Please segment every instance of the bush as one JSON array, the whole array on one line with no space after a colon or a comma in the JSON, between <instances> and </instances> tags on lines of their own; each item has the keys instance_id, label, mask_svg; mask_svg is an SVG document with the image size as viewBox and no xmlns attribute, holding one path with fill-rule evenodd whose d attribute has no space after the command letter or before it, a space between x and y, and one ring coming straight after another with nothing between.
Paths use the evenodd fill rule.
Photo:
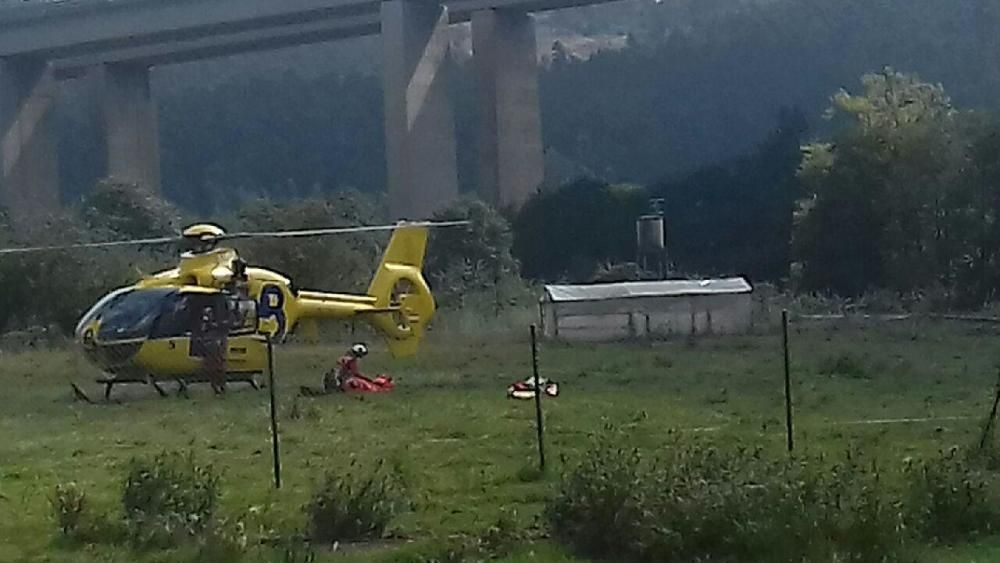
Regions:
<instances>
[{"instance_id":1,"label":"bush","mask_svg":"<svg viewBox=\"0 0 1000 563\"><path fill-rule=\"evenodd\" d=\"M585 461L565 478L558 496L547 505L546 517L556 537L583 554L598 557L611 557L618 553L626 553L618 548L632 543L632 535L637 529L627 524L638 523L641 516L635 503L637 488L641 486L641 458L638 451L611 448L602 444L592 449L588 454Z\"/></svg>"},{"instance_id":2,"label":"bush","mask_svg":"<svg viewBox=\"0 0 1000 563\"><path fill-rule=\"evenodd\" d=\"M313 563L316 559L316 554L311 548L309 544L300 538L289 538L282 541L274 550L274 554L272 560L282 563Z\"/></svg>"},{"instance_id":3,"label":"bush","mask_svg":"<svg viewBox=\"0 0 1000 563\"><path fill-rule=\"evenodd\" d=\"M677 446L655 460L645 460L640 453L600 443L588 454L586 461L565 476L558 494L546 505L545 518L555 537L582 556L620 560L658 562L720 560L794 562L809 560L873 562L892 561L904 557L912 540L952 542L997 532L1000 521L1000 505L995 484L986 474L978 472L953 452L885 475L876 462L865 462L852 453L832 464L821 458L791 461L768 461L759 451L743 449L726 452L702 445Z\"/></svg>"},{"instance_id":4,"label":"bush","mask_svg":"<svg viewBox=\"0 0 1000 563\"><path fill-rule=\"evenodd\" d=\"M199 464L191 454L167 452L148 460L133 460L124 481L122 500L125 518L130 537L138 546L161 547L175 545L179 540L200 536L211 526L220 494L219 476L211 466Z\"/></svg>"},{"instance_id":5,"label":"bush","mask_svg":"<svg viewBox=\"0 0 1000 563\"><path fill-rule=\"evenodd\" d=\"M487 556L492 559L504 557L513 552L521 539L517 523L517 513L513 511L503 510L495 523L490 526L481 534L476 543L479 553Z\"/></svg>"},{"instance_id":6,"label":"bush","mask_svg":"<svg viewBox=\"0 0 1000 563\"><path fill-rule=\"evenodd\" d=\"M247 523L243 518L234 518L232 519L221 519L211 522L196 539L196 551L191 563L238 563L243 562L251 541Z\"/></svg>"},{"instance_id":7,"label":"bush","mask_svg":"<svg viewBox=\"0 0 1000 563\"><path fill-rule=\"evenodd\" d=\"M496 522L484 530L480 535L461 538L454 538L444 541L442 545L430 553L421 554L404 560L415 563L464 563L481 562L505 558L512 554L520 542L524 539L516 524L517 512L502 510L501 514Z\"/></svg>"},{"instance_id":8,"label":"bush","mask_svg":"<svg viewBox=\"0 0 1000 563\"><path fill-rule=\"evenodd\" d=\"M114 544L124 540L126 534L121 520L100 511L96 511L89 501L85 492L74 483L58 484L49 500L61 539L68 541L70 545L89 544Z\"/></svg>"},{"instance_id":9,"label":"bush","mask_svg":"<svg viewBox=\"0 0 1000 563\"><path fill-rule=\"evenodd\" d=\"M906 499L911 511L910 519L916 532L928 539L946 543L994 533L1000 529L1000 498L989 473L981 470L956 448L952 448L933 461L910 461L906 467L907 484Z\"/></svg>"},{"instance_id":10,"label":"bush","mask_svg":"<svg viewBox=\"0 0 1000 563\"><path fill-rule=\"evenodd\" d=\"M355 476L350 473L342 474L328 473L322 487L313 495L312 499L305 507L311 540L318 542L332 543L340 541L354 541L376 539L381 537L400 505L398 486L379 466L374 472L362 472L361 476Z\"/></svg>"},{"instance_id":11,"label":"bush","mask_svg":"<svg viewBox=\"0 0 1000 563\"><path fill-rule=\"evenodd\" d=\"M60 533L65 537L75 537L80 530L87 506L86 494L74 483L56 485L56 488L50 502Z\"/></svg>"},{"instance_id":12,"label":"bush","mask_svg":"<svg viewBox=\"0 0 1000 563\"><path fill-rule=\"evenodd\" d=\"M871 377L863 359L856 355L848 352L833 356L826 356L820 359L817 372L822 375L833 376L840 376L855 379L870 379Z\"/></svg>"}]
</instances>

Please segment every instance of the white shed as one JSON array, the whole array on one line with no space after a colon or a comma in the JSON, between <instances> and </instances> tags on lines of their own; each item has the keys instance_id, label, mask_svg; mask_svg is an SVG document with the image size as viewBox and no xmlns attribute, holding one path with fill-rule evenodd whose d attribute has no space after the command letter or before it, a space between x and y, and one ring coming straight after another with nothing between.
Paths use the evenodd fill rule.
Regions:
<instances>
[{"instance_id":1,"label":"white shed","mask_svg":"<svg viewBox=\"0 0 1000 563\"><path fill-rule=\"evenodd\" d=\"M636 338L660 338L674 335L733 334L747 331L751 327L752 309L752 286L743 278L701 280L677 280L585 285L546 285L540 305L541 323L545 337L564 340L603 341Z\"/></svg>"}]
</instances>

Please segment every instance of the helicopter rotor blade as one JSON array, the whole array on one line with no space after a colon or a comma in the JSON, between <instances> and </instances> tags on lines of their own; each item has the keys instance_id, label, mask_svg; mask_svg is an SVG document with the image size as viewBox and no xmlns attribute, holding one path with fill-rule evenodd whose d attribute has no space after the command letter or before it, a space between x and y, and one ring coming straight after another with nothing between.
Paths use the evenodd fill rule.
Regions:
<instances>
[{"instance_id":1,"label":"helicopter rotor blade","mask_svg":"<svg viewBox=\"0 0 1000 563\"><path fill-rule=\"evenodd\" d=\"M173 243L183 240L179 237L174 236L172 237L164 237L115 241L100 242L28 247L8 248L0 249L0 255L19 254L23 254L37 252L82 249L101 248L107 248L129 246L148 246Z\"/></svg>"},{"instance_id":2,"label":"helicopter rotor blade","mask_svg":"<svg viewBox=\"0 0 1000 563\"><path fill-rule=\"evenodd\" d=\"M415 227L432 228L468 225L470 221L445 221L427 222L402 222L392 225L361 226L262 232L246 232L226 234L206 238L205 240L224 241L229 240L259 238L296 238L385 231L392 231L400 228ZM0 249L0 255L22 254L49 251L122 247L133 246L149 246L182 242L188 239L183 236L171 236L152 238L114 241L8 248Z\"/></svg>"},{"instance_id":3,"label":"helicopter rotor blade","mask_svg":"<svg viewBox=\"0 0 1000 563\"><path fill-rule=\"evenodd\" d=\"M460 226L469 225L470 221L447 221L431 222L403 222L398 224L386 225L342 227L264 232L246 232L221 235L217 240L225 240L255 238L298 238L345 234L364 233L386 231L392 231L402 228L414 227L433 228Z\"/></svg>"}]
</instances>

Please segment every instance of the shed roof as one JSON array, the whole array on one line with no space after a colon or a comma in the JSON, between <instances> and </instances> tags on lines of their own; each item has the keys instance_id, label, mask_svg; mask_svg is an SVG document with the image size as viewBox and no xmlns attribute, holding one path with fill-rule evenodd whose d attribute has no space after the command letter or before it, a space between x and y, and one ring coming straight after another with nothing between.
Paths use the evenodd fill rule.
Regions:
<instances>
[{"instance_id":1,"label":"shed roof","mask_svg":"<svg viewBox=\"0 0 1000 563\"><path fill-rule=\"evenodd\" d=\"M752 292L752 287L743 277L699 280L675 280L583 285L545 285L545 299L552 302L594 301L648 297L670 297L721 294L736 294Z\"/></svg>"}]
</instances>

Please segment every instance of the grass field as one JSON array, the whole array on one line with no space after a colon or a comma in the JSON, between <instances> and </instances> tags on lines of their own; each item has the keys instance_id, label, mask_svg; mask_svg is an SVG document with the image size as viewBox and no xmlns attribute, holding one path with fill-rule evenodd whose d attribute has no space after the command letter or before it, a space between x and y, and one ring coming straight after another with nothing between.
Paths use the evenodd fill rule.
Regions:
<instances>
[{"instance_id":1,"label":"grass field","mask_svg":"<svg viewBox=\"0 0 1000 563\"><path fill-rule=\"evenodd\" d=\"M5 353L0 358L0 375L5 383L0 399L0 561L185 561L184 552L134 553L124 548L100 546L70 549L57 542L48 500L56 483L76 481L100 509L116 511L125 464L132 458L167 449L190 451L223 471L223 513L237 516L251 509L287 531L303 528L302 506L325 473L383 461L403 480L413 506L390 527L398 541L344 554L320 553L320 561L388 561L459 535L479 534L505 511L516 510L518 524L530 530L563 470L571 466L589 444L589 436L610 424L624 430L634 446L653 451L676 440L705 440L722 446L761 445L769 455L785 456L781 337L774 331L748 336L644 344L570 345L542 343L541 372L562 384L562 396L545 402L549 473L540 479L531 471L536 461L532 403L506 400L506 385L531 373L526 332L489 334L452 329L433 334L416 359L393 361L377 345L364 367L367 373L388 372L399 382L396 393L375 397L294 398L299 385L316 385L343 346L291 345L275 349L285 487L273 491L266 393L241 390L219 400L202 387L188 399L161 399L145 388L126 391L118 403L93 405L72 402L67 380L91 380L95 374L71 348ZM791 335L797 453L838 452L854 446L892 465L908 456L976 442L992 399L1000 356L996 329L970 324L904 322L884 325L795 326ZM927 549L926 561L1000 561L1000 540L973 545ZM556 546L534 538L511 561L576 561ZM901 423L888 420L925 417L935 420Z\"/></svg>"}]
</instances>

